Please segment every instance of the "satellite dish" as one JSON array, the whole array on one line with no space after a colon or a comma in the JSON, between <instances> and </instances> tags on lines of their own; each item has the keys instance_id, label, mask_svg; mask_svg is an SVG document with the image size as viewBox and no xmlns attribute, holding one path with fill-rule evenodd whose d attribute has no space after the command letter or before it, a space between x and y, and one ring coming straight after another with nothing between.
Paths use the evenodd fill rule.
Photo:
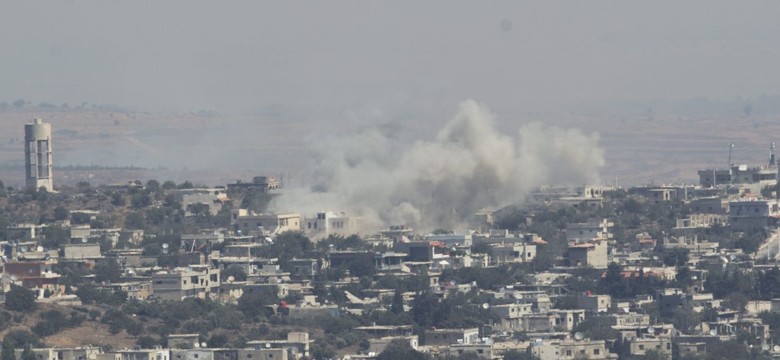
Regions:
<instances>
[{"instance_id":1,"label":"satellite dish","mask_svg":"<svg viewBox=\"0 0 780 360\"><path fill-rule=\"evenodd\" d=\"M271 348L271 344L270 343L266 343L265 346L267 348Z\"/></svg>"},{"instance_id":2,"label":"satellite dish","mask_svg":"<svg viewBox=\"0 0 780 360\"><path fill-rule=\"evenodd\" d=\"M194 348L198 348L200 347L200 343L196 341L194 344Z\"/></svg>"},{"instance_id":3,"label":"satellite dish","mask_svg":"<svg viewBox=\"0 0 780 360\"><path fill-rule=\"evenodd\" d=\"M45 249L41 246L37 246L36 249L37 252L43 252L44 250Z\"/></svg>"},{"instance_id":4,"label":"satellite dish","mask_svg":"<svg viewBox=\"0 0 780 360\"><path fill-rule=\"evenodd\" d=\"M87 243L88 240L86 238L82 238L81 241L83 243Z\"/></svg>"},{"instance_id":5,"label":"satellite dish","mask_svg":"<svg viewBox=\"0 0 780 360\"><path fill-rule=\"evenodd\" d=\"M169 248L169 244L167 243L163 243L162 246L163 249L167 249Z\"/></svg>"},{"instance_id":6,"label":"satellite dish","mask_svg":"<svg viewBox=\"0 0 780 360\"><path fill-rule=\"evenodd\" d=\"M489 309L490 305L487 303L483 303L482 306L483 309Z\"/></svg>"},{"instance_id":7,"label":"satellite dish","mask_svg":"<svg viewBox=\"0 0 780 360\"><path fill-rule=\"evenodd\" d=\"M207 343L206 342L202 342L201 345L202 348L206 348L207 347Z\"/></svg>"},{"instance_id":8,"label":"satellite dish","mask_svg":"<svg viewBox=\"0 0 780 360\"><path fill-rule=\"evenodd\" d=\"M734 261L736 259L736 255L733 254L732 253L729 257L731 261Z\"/></svg>"},{"instance_id":9,"label":"satellite dish","mask_svg":"<svg viewBox=\"0 0 780 360\"><path fill-rule=\"evenodd\" d=\"M709 335L712 336L717 336L718 334L718 333L717 329L712 329L709 331Z\"/></svg>"},{"instance_id":10,"label":"satellite dish","mask_svg":"<svg viewBox=\"0 0 780 360\"><path fill-rule=\"evenodd\" d=\"M655 328L651 326L650 325L647 329L647 333L651 335L655 334Z\"/></svg>"},{"instance_id":11,"label":"satellite dish","mask_svg":"<svg viewBox=\"0 0 780 360\"><path fill-rule=\"evenodd\" d=\"M234 282L235 280L234 276L230 275L232 276L228 276L227 281L230 283Z\"/></svg>"},{"instance_id":12,"label":"satellite dish","mask_svg":"<svg viewBox=\"0 0 780 360\"><path fill-rule=\"evenodd\" d=\"M584 339L584 335L580 332L576 332L574 335L575 339L579 341Z\"/></svg>"},{"instance_id":13,"label":"satellite dish","mask_svg":"<svg viewBox=\"0 0 780 360\"><path fill-rule=\"evenodd\" d=\"M776 352L780 352L780 345L774 345L773 348L774 351Z\"/></svg>"}]
</instances>

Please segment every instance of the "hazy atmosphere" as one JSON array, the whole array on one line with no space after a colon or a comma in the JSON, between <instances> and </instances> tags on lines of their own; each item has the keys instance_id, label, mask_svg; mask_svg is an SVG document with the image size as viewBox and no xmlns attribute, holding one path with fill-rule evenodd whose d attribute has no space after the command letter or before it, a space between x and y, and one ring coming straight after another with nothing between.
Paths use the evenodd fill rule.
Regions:
<instances>
[{"instance_id":1,"label":"hazy atmosphere","mask_svg":"<svg viewBox=\"0 0 780 360\"><path fill-rule=\"evenodd\" d=\"M6 0L0 6L0 266L0 360L558 360L780 360L780 158L780 1L472 0L233 0Z\"/></svg>"},{"instance_id":2,"label":"hazy atmosphere","mask_svg":"<svg viewBox=\"0 0 780 360\"><path fill-rule=\"evenodd\" d=\"M617 177L631 183L646 181L636 170L653 166L673 179L691 180L697 166L721 164L726 143L735 142L737 162L764 162L772 116L780 110L780 72L774 70L780 59L780 26L774 16L780 9L778 1L737 2L714 1L633 3L618 1L576 2L530 2L502 1L483 3L453 1L411 2L232 2L227 4L201 1L107 3L99 1L67 1L48 3L14 1L4 5L0 18L2 58L0 62L0 101L11 103L20 99L40 110L23 113L47 119L61 132L71 126L56 109L103 109L101 117L128 127L128 133L110 139L111 147L86 137L76 146L62 146L72 134L60 134L56 164L163 167L175 170L221 168L253 172L290 173L303 184L315 170L306 157L318 142L376 130L389 134L396 148L433 138L452 117L461 102L472 98L495 114L497 130L510 135L531 122L598 133L606 153L602 179ZM144 128L132 127L137 114L197 114L197 125L188 126L188 119L150 121ZM758 132L715 140L722 133L750 126ZM669 148L689 150L681 155L652 155Z\"/></svg>"}]
</instances>

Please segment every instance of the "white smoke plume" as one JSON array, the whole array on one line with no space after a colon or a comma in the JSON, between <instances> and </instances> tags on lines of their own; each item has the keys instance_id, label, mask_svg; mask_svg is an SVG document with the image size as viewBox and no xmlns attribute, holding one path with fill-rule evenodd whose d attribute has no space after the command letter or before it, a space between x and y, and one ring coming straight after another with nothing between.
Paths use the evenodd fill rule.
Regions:
<instances>
[{"instance_id":1,"label":"white smoke plume","mask_svg":"<svg viewBox=\"0 0 780 360\"><path fill-rule=\"evenodd\" d=\"M586 134L579 130L549 127L536 122L522 126L515 137L502 134L495 128L494 117L487 108L472 100L461 102L457 115L431 140L421 140L406 148L399 150L377 129L329 141L321 141L315 147L315 168L310 189L288 190L272 204L272 209L280 211L296 211L311 216L315 211L340 210L362 217L362 223L368 229L376 229L385 225L406 224L421 230L456 227L465 223L477 210L487 207L498 207L521 202L533 188L542 185L578 185L598 182L598 169L604 165L603 149L599 145L598 133Z\"/></svg>"}]
</instances>

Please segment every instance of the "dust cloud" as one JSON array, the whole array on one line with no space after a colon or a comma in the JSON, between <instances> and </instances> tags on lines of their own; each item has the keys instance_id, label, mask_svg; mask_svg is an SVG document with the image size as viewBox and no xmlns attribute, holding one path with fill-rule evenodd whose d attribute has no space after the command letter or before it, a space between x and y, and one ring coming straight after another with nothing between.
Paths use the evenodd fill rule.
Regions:
<instances>
[{"instance_id":1,"label":"dust cloud","mask_svg":"<svg viewBox=\"0 0 780 360\"><path fill-rule=\"evenodd\" d=\"M459 104L456 115L432 139L424 140L399 148L378 129L369 129L320 141L312 146L313 170L310 182L306 187L286 190L270 207L276 211L295 211L307 214L325 210L339 210L361 218L361 222L367 229L396 224L406 224L423 231L438 228L461 228L479 210L486 207L497 207L522 202L533 188L542 185L579 185L599 182L598 171L604 164L604 150L599 146L599 133L586 133L580 130L546 126L540 122L522 125L514 136L500 133L495 126L495 117L487 107L471 99Z\"/></svg>"}]
</instances>

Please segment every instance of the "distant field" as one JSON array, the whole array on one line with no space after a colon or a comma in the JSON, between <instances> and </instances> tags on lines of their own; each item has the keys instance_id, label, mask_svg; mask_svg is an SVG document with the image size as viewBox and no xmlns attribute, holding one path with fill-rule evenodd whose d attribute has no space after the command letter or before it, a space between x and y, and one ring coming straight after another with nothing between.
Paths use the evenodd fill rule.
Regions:
<instances>
[{"instance_id":1,"label":"distant field","mask_svg":"<svg viewBox=\"0 0 780 360\"><path fill-rule=\"evenodd\" d=\"M208 185L224 184L239 179L249 181L253 175L264 174L277 176L293 174L294 183L300 183L309 149L307 141L318 129L301 121L259 116L236 117L193 114L157 114L96 109L31 109L0 111L0 177L7 185L18 186L23 182L23 125L37 116L53 124L54 161L56 165L92 165L125 167L134 166L144 169L56 170L56 185L72 184L88 180L95 184L122 182L135 179L189 180ZM767 161L769 144L780 131L780 116L776 115L689 118L673 115L654 115L637 118L568 114L563 116L550 116L546 124L599 132L607 163L601 172L604 183L618 182L622 186L652 183L684 182L689 183L697 181L696 169L713 166L726 167L729 143L735 143L733 162L760 165ZM422 136L410 125L401 136L409 141Z\"/></svg>"}]
</instances>

